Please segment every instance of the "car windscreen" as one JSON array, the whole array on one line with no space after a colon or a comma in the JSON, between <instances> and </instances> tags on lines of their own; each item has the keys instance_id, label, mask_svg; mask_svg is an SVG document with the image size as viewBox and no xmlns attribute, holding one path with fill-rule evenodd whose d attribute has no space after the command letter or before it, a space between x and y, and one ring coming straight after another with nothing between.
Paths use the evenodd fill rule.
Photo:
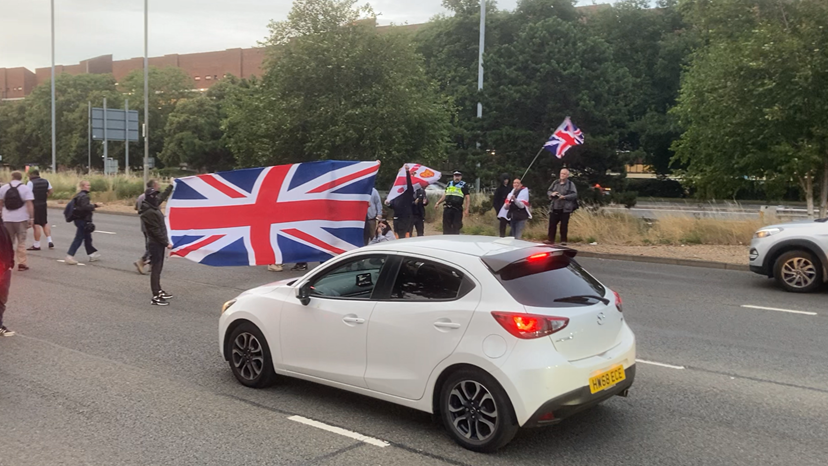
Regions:
<instances>
[{"instance_id":1,"label":"car windscreen","mask_svg":"<svg viewBox=\"0 0 828 466\"><path fill-rule=\"evenodd\" d=\"M567 298L595 296L603 298L606 292L606 288L575 261L565 256L558 256L545 260L533 262L524 260L511 264L495 275L510 295L523 305L535 307L569 307L588 304L595 304L597 300L586 300L580 303L574 302Z\"/></svg>"}]
</instances>

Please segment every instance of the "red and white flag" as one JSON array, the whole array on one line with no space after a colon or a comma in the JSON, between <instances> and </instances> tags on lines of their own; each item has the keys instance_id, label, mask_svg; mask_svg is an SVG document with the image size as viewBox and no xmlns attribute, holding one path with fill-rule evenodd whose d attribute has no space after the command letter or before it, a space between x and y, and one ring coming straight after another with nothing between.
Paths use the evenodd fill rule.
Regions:
<instances>
[{"instance_id":1,"label":"red and white flag","mask_svg":"<svg viewBox=\"0 0 828 466\"><path fill-rule=\"evenodd\" d=\"M418 164L406 164L405 167L408 167L411 173L412 183L415 187L418 185L424 189L428 186L438 181L441 177L441 172L437 171L425 166ZM407 189L407 185L405 168L401 168L391 189L385 201L390 202L401 194Z\"/></svg>"}]
</instances>

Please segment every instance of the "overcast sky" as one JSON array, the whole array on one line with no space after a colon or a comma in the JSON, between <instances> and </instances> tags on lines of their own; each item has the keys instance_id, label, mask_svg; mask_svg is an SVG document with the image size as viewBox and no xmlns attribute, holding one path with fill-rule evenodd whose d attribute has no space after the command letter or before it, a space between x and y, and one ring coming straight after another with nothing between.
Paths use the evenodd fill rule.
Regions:
<instances>
[{"instance_id":1,"label":"overcast sky","mask_svg":"<svg viewBox=\"0 0 828 466\"><path fill-rule=\"evenodd\" d=\"M288 0L149 0L149 54L153 56L175 53L192 53L255 46L267 33L266 25L270 19L283 20L293 3ZM56 32L56 64L74 64L84 59L110 54L117 60L143 56L143 0L55 0ZM48 0L0 0L0 68L22 66L31 69L50 66L50 9ZM443 12L440 0L368 0L380 17L380 23L412 24L425 22L434 15ZM513 9L518 0L498 0L501 9ZM592 4L592 0L581 0L580 4Z\"/></svg>"}]
</instances>

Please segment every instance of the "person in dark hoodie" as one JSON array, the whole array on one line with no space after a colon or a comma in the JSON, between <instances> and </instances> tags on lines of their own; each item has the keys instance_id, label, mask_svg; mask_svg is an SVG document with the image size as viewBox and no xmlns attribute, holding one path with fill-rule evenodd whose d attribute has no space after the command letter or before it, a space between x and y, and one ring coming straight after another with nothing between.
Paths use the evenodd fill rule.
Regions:
<instances>
[{"instance_id":1,"label":"person in dark hoodie","mask_svg":"<svg viewBox=\"0 0 828 466\"><path fill-rule=\"evenodd\" d=\"M415 229L418 237L424 235L425 207L429 203L428 198L423 188L418 185L416 185L413 204L413 212L412 221L408 231L410 237L414 236Z\"/></svg>"},{"instance_id":2,"label":"person in dark hoodie","mask_svg":"<svg viewBox=\"0 0 828 466\"><path fill-rule=\"evenodd\" d=\"M498 216L507 198L512 191L512 187L510 181L510 176L507 172L500 175L500 184L496 190L494 195L493 206L496 216ZM498 218L499 222L499 233L500 237L505 237L507 225L509 225L509 221L505 218Z\"/></svg>"},{"instance_id":3,"label":"person in dark hoodie","mask_svg":"<svg viewBox=\"0 0 828 466\"><path fill-rule=\"evenodd\" d=\"M394 232L398 238L410 237L410 228L413 221L414 200L415 194L409 169L406 164L405 169L407 182L405 191L391 201L390 205L394 211L394 216L393 220Z\"/></svg>"},{"instance_id":4,"label":"person in dark hoodie","mask_svg":"<svg viewBox=\"0 0 828 466\"><path fill-rule=\"evenodd\" d=\"M169 301L173 296L161 289L160 278L165 257L165 249L172 249L172 244L170 243L165 223L165 218L159 207L162 199L167 199L173 188L170 184L162 195L157 189L157 184L147 189L140 211L142 226L147 235L147 247L150 253L151 277L152 305L164 306L169 305Z\"/></svg>"}]
</instances>

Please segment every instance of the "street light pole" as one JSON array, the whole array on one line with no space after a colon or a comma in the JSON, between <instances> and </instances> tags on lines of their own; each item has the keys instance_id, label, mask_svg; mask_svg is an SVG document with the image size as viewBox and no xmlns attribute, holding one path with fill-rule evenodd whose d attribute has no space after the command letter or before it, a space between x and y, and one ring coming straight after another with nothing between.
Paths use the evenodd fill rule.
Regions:
<instances>
[{"instance_id":1,"label":"street light pole","mask_svg":"<svg viewBox=\"0 0 828 466\"><path fill-rule=\"evenodd\" d=\"M55 23L54 0L51 0L51 141L52 163L52 173L56 172L56 121L55 98Z\"/></svg>"},{"instance_id":2,"label":"street light pole","mask_svg":"<svg viewBox=\"0 0 828 466\"><path fill-rule=\"evenodd\" d=\"M481 97L481 93L483 88L484 78L483 58L484 54L485 42L486 12L486 0L480 0L480 21L479 44L478 77L478 97ZM479 101L477 107L477 118L482 120L483 112L483 107L482 102ZM475 186L476 192L480 193L480 179L478 175L475 182ZM480 143L478 140L477 146L478 150L480 147ZM478 169L480 165L478 162Z\"/></svg>"},{"instance_id":3,"label":"street light pole","mask_svg":"<svg viewBox=\"0 0 828 466\"><path fill-rule=\"evenodd\" d=\"M143 172L143 178L145 186L148 181L149 171L148 172L149 156L149 131L148 106L149 108L148 89L148 0L144 0L144 149Z\"/></svg>"}]
</instances>

